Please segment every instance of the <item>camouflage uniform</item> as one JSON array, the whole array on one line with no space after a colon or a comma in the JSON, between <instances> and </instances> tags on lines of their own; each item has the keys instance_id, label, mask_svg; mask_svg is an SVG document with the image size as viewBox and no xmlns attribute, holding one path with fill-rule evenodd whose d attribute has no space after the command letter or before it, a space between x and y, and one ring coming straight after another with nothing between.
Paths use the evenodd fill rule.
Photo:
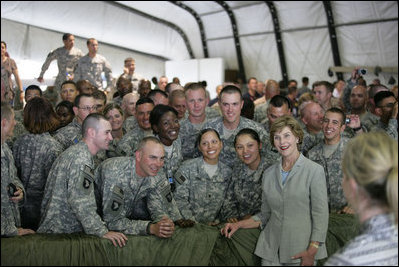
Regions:
<instances>
[{"instance_id":1,"label":"camouflage uniform","mask_svg":"<svg viewBox=\"0 0 399 267\"><path fill-rule=\"evenodd\" d=\"M203 129L210 128L214 129L219 132L221 139L223 142L223 148L220 155L219 159L231 168L240 161L239 160L236 155L234 144L234 140L236 135L241 129L248 128L255 130L258 134L262 143L263 143L261 154L266 156L266 147L269 142L267 138L267 134L263 127L258 123L246 118L241 116L239 124L232 135L227 139L225 137L223 131L223 117L219 117L212 120L208 121L204 124Z\"/></svg>"},{"instance_id":2,"label":"camouflage uniform","mask_svg":"<svg viewBox=\"0 0 399 267\"><path fill-rule=\"evenodd\" d=\"M136 173L135 157L116 157L105 161L96 169L95 174L96 185L98 189L97 196L97 201L103 213L103 218L110 230L120 231L126 234L141 235L149 234L146 231L147 226L150 221L158 221L165 215L174 220L180 219L181 215L172 196L168 182L159 174L155 176L145 177L139 177Z\"/></svg>"},{"instance_id":3,"label":"camouflage uniform","mask_svg":"<svg viewBox=\"0 0 399 267\"><path fill-rule=\"evenodd\" d=\"M211 119L221 116L221 113L217 110L207 106L205 109L205 114L207 119Z\"/></svg>"},{"instance_id":4,"label":"camouflage uniform","mask_svg":"<svg viewBox=\"0 0 399 267\"><path fill-rule=\"evenodd\" d=\"M139 143L143 138L149 135L153 135L152 133L150 134L145 131L142 128L138 127L133 130L129 132L126 133L119 142L115 150L117 155L122 156L133 156L135 151L136 150Z\"/></svg>"},{"instance_id":5,"label":"camouflage uniform","mask_svg":"<svg viewBox=\"0 0 399 267\"><path fill-rule=\"evenodd\" d=\"M140 80L144 79L143 76L135 72L131 75L127 74L128 73L124 73L120 76L127 79L131 81L133 88L132 86L133 91L138 91Z\"/></svg>"},{"instance_id":6,"label":"camouflage uniform","mask_svg":"<svg viewBox=\"0 0 399 267\"><path fill-rule=\"evenodd\" d=\"M70 147L59 156L53 164L48 177L45 189L45 193L41 207L42 219L37 233L66 233L83 232L101 237L105 235L108 231L104 223L96 211L96 204L94 190L93 158L85 142L81 141L76 145Z\"/></svg>"},{"instance_id":7,"label":"camouflage uniform","mask_svg":"<svg viewBox=\"0 0 399 267\"><path fill-rule=\"evenodd\" d=\"M52 105L54 109L55 109L59 95L58 91L54 88L53 91L51 91L48 89L46 89L43 93L43 97L47 99Z\"/></svg>"},{"instance_id":8,"label":"camouflage uniform","mask_svg":"<svg viewBox=\"0 0 399 267\"><path fill-rule=\"evenodd\" d=\"M172 189L174 192L176 185L177 187L175 173L182 163L183 159L181 150L182 146L180 137L178 137L172 144L172 150L170 154L169 153L165 148L165 155L163 169L163 177L167 179L171 185ZM156 137L159 139L158 135Z\"/></svg>"},{"instance_id":9,"label":"camouflage uniform","mask_svg":"<svg viewBox=\"0 0 399 267\"><path fill-rule=\"evenodd\" d=\"M77 122L77 118L75 117L72 121L72 122L65 126L57 130L54 136L55 139L62 145L64 150L77 143L82 140L82 125Z\"/></svg>"},{"instance_id":10,"label":"camouflage uniform","mask_svg":"<svg viewBox=\"0 0 399 267\"><path fill-rule=\"evenodd\" d=\"M13 145L17 138L23 135L28 133L28 132L22 122L16 120L16 124L15 124L12 137L7 139L6 142L10 149L14 148L13 147Z\"/></svg>"},{"instance_id":11,"label":"camouflage uniform","mask_svg":"<svg viewBox=\"0 0 399 267\"><path fill-rule=\"evenodd\" d=\"M254 115L254 119L253 120L260 123L265 119L267 118L267 109L270 102L270 100L267 100L266 102L259 105L255 107Z\"/></svg>"},{"instance_id":12,"label":"camouflage uniform","mask_svg":"<svg viewBox=\"0 0 399 267\"><path fill-rule=\"evenodd\" d=\"M363 114L359 116L363 131L365 132L369 131L366 129L371 127L378 124L379 118L379 117L375 115L368 111L367 111ZM350 138L352 138L356 136L356 132L351 128L350 127L346 127L344 131L343 136ZM365 124L368 127L366 128ZM347 114L350 115L350 113Z\"/></svg>"},{"instance_id":13,"label":"camouflage uniform","mask_svg":"<svg viewBox=\"0 0 399 267\"><path fill-rule=\"evenodd\" d=\"M319 131L316 135L313 134L308 132L305 127L304 131L304 135L303 138L302 147L301 151L303 155L307 157L310 150L319 143L323 141L324 140L324 136L323 131Z\"/></svg>"},{"instance_id":14,"label":"camouflage uniform","mask_svg":"<svg viewBox=\"0 0 399 267\"><path fill-rule=\"evenodd\" d=\"M10 183L13 183L16 187L20 187L24 192L24 200L25 198L25 191L22 184L17 176L17 172L16 168L14 164L14 159L11 151L6 143L1 145L1 236L14 236L18 234L18 229L21 225L20 215L18 207L21 203L16 204L9 199L8 190L7 188Z\"/></svg>"},{"instance_id":15,"label":"camouflage uniform","mask_svg":"<svg viewBox=\"0 0 399 267\"><path fill-rule=\"evenodd\" d=\"M137 128L139 128L139 126L138 124L135 116L128 116L124 121L122 126L125 131L128 132L129 132Z\"/></svg>"},{"instance_id":16,"label":"camouflage uniform","mask_svg":"<svg viewBox=\"0 0 399 267\"><path fill-rule=\"evenodd\" d=\"M176 189L174 196L175 196L176 202L184 219L190 219L199 222L207 223L217 221L221 219L221 214L220 214L223 202L226 197L228 188L231 181L232 170L226 165L220 161L218 163L217 172L210 178L204 168L204 161L202 156L197 158L188 160L182 163L176 174L176 177L180 184Z\"/></svg>"},{"instance_id":17,"label":"camouflage uniform","mask_svg":"<svg viewBox=\"0 0 399 267\"><path fill-rule=\"evenodd\" d=\"M75 83L80 80L87 80L99 89L104 90L102 82L103 82L101 75L104 71L107 82L107 86L110 87L112 84L112 72L111 67L108 61L103 56L98 54L92 59L88 54L79 59L75 72L74 79Z\"/></svg>"},{"instance_id":18,"label":"camouflage uniform","mask_svg":"<svg viewBox=\"0 0 399 267\"><path fill-rule=\"evenodd\" d=\"M71 50L67 50L64 46L50 52L42 66L41 72L39 77L43 77L44 74L50 65L52 61L56 59L58 67L59 72L57 76L54 84L56 92L60 92L62 83L67 80L67 74L73 74L74 70L79 59L84 56L83 52L79 49L75 47L72 47Z\"/></svg>"},{"instance_id":19,"label":"camouflage uniform","mask_svg":"<svg viewBox=\"0 0 399 267\"><path fill-rule=\"evenodd\" d=\"M201 155L198 149L196 149L196 141L199 134L202 128L202 127L197 128L192 124L188 118L183 120L180 123L180 127L179 136L181 139L182 146L181 149L183 160L191 159L197 157L201 156ZM204 123L208 120L206 119L205 119Z\"/></svg>"},{"instance_id":20,"label":"camouflage uniform","mask_svg":"<svg viewBox=\"0 0 399 267\"><path fill-rule=\"evenodd\" d=\"M366 128L367 132L383 130L384 131L390 136L396 140L398 140L398 123L396 119L392 118L389 121L388 125L387 125L380 121L382 120L378 120L378 123L374 125L370 123L366 123L362 126L365 128Z\"/></svg>"},{"instance_id":21,"label":"camouflage uniform","mask_svg":"<svg viewBox=\"0 0 399 267\"><path fill-rule=\"evenodd\" d=\"M228 193L223 205L222 212L222 216L224 220L231 218L241 218L246 215L253 215L258 213L261 211L262 197L262 175L265 170L274 163L262 157L257 170L250 170L248 166L242 162L238 165L234 166L233 171L231 184L227 192Z\"/></svg>"},{"instance_id":22,"label":"camouflage uniform","mask_svg":"<svg viewBox=\"0 0 399 267\"><path fill-rule=\"evenodd\" d=\"M15 141L13 148L13 153L17 170L26 192L27 201L21 210L21 215L22 227L36 230L40 221L40 209L47 177L54 161L60 155L63 150L61 145L47 132L40 134L27 134L22 136Z\"/></svg>"},{"instance_id":23,"label":"camouflage uniform","mask_svg":"<svg viewBox=\"0 0 399 267\"><path fill-rule=\"evenodd\" d=\"M328 200L329 208L330 212L335 213L341 210L348 204L344 196L342 186L341 184L343 175L341 162L344 150L346 144L350 139L345 137L341 137L340 141L336 150L331 154L329 158L325 158L323 150L324 141L319 142L317 145L310 150L308 158L313 161L323 166L325 174L327 187Z\"/></svg>"}]
</instances>

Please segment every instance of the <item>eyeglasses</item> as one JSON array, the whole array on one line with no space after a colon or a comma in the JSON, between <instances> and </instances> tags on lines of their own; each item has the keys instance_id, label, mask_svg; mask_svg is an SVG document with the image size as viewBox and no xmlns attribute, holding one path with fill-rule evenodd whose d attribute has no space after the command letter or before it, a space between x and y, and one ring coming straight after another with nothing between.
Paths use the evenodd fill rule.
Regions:
<instances>
[{"instance_id":1,"label":"eyeglasses","mask_svg":"<svg viewBox=\"0 0 399 267\"><path fill-rule=\"evenodd\" d=\"M88 106L84 107L80 107L78 108L86 111L90 111L89 112L92 110L97 110L98 107L97 106L93 106L89 107L91 106Z\"/></svg>"},{"instance_id":2,"label":"eyeglasses","mask_svg":"<svg viewBox=\"0 0 399 267\"><path fill-rule=\"evenodd\" d=\"M397 102L396 100L395 102L391 103L389 103L385 105L378 106L378 107L383 108L393 108Z\"/></svg>"}]
</instances>

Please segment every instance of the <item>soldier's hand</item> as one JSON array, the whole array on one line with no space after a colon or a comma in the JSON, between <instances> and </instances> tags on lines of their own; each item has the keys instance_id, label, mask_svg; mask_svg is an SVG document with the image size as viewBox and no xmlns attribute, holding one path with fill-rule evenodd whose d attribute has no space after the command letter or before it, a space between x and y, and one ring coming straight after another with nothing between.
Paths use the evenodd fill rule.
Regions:
<instances>
[{"instance_id":1,"label":"soldier's hand","mask_svg":"<svg viewBox=\"0 0 399 267\"><path fill-rule=\"evenodd\" d=\"M172 220L165 216L158 222L150 225L150 233L158 237L163 238L168 238L172 236L174 232L174 224Z\"/></svg>"},{"instance_id":2,"label":"soldier's hand","mask_svg":"<svg viewBox=\"0 0 399 267\"><path fill-rule=\"evenodd\" d=\"M392 113L392 114L391 118L396 119L397 119L398 113L398 101L396 101L393 108Z\"/></svg>"},{"instance_id":3,"label":"soldier's hand","mask_svg":"<svg viewBox=\"0 0 399 267\"><path fill-rule=\"evenodd\" d=\"M192 220L186 219L180 219L176 221L175 220L174 224L182 228L194 227L192 226L194 226L196 222Z\"/></svg>"},{"instance_id":4,"label":"soldier's hand","mask_svg":"<svg viewBox=\"0 0 399 267\"><path fill-rule=\"evenodd\" d=\"M124 234L119 232L109 231L102 237L111 240L114 246L116 247L119 245L119 247L122 247L126 245L126 242L128 239ZM118 242L118 245L117 244Z\"/></svg>"},{"instance_id":5,"label":"soldier's hand","mask_svg":"<svg viewBox=\"0 0 399 267\"><path fill-rule=\"evenodd\" d=\"M222 228L221 229L221 234L228 238L232 238L231 237L239 228L238 224L236 223L228 223Z\"/></svg>"},{"instance_id":6,"label":"soldier's hand","mask_svg":"<svg viewBox=\"0 0 399 267\"><path fill-rule=\"evenodd\" d=\"M26 235L31 234L35 234L35 231L34 231L30 229L18 228L18 236Z\"/></svg>"},{"instance_id":7,"label":"soldier's hand","mask_svg":"<svg viewBox=\"0 0 399 267\"><path fill-rule=\"evenodd\" d=\"M229 223L234 223L238 222L238 219L236 218L228 218L227 221Z\"/></svg>"},{"instance_id":8,"label":"soldier's hand","mask_svg":"<svg viewBox=\"0 0 399 267\"><path fill-rule=\"evenodd\" d=\"M208 222L208 225L211 226L215 226L219 224L219 222Z\"/></svg>"},{"instance_id":9,"label":"soldier's hand","mask_svg":"<svg viewBox=\"0 0 399 267\"><path fill-rule=\"evenodd\" d=\"M15 203L17 203L22 200L24 195L23 194L23 190L21 188L17 187L17 191L15 192L13 197L10 198L11 201Z\"/></svg>"},{"instance_id":10,"label":"soldier's hand","mask_svg":"<svg viewBox=\"0 0 399 267\"><path fill-rule=\"evenodd\" d=\"M41 83L45 82L44 81L43 77L38 77L37 80L38 81Z\"/></svg>"},{"instance_id":11,"label":"soldier's hand","mask_svg":"<svg viewBox=\"0 0 399 267\"><path fill-rule=\"evenodd\" d=\"M338 213L341 214L355 214L355 212L351 207L347 206L346 206Z\"/></svg>"}]
</instances>

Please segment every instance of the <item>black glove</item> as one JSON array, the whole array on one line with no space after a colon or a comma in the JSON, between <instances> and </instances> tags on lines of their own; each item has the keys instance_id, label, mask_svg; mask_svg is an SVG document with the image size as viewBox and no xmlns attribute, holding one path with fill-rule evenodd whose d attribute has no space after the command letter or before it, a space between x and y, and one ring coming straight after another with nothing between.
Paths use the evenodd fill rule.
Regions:
<instances>
[{"instance_id":1,"label":"black glove","mask_svg":"<svg viewBox=\"0 0 399 267\"><path fill-rule=\"evenodd\" d=\"M192 226L194 226L196 222L188 219L180 219L176 221L175 220L174 224L182 228L194 227Z\"/></svg>"}]
</instances>

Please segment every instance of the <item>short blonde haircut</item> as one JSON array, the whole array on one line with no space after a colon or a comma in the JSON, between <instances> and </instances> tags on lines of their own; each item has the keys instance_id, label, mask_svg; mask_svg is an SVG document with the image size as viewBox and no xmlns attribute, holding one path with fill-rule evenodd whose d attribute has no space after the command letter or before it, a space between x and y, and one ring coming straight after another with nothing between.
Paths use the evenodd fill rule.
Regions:
<instances>
[{"instance_id":1,"label":"short blonde haircut","mask_svg":"<svg viewBox=\"0 0 399 267\"><path fill-rule=\"evenodd\" d=\"M296 119L289 115L285 115L275 120L271 126L270 133L270 142L273 146L274 144L274 136L276 132L280 132L283 128L287 127L291 130L295 137L299 139L297 146L299 152L303 141L303 139L304 133L299 123Z\"/></svg>"},{"instance_id":2,"label":"short blonde haircut","mask_svg":"<svg viewBox=\"0 0 399 267\"><path fill-rule=\"evenodd\" d=\"M363 133L350 140L347 145L342 160L342 168L346 179L354 179L359 186L369 195L371 200L370 205L380 205L388 207L394 213L396 225L398 221L398 143L382 130L377 132Z\"/></svg>"}]
</instances>

